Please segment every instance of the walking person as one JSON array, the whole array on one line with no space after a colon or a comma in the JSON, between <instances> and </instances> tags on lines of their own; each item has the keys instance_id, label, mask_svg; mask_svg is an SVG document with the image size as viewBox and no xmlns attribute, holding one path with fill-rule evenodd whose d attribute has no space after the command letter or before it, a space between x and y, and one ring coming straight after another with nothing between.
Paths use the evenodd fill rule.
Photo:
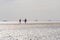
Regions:
<instances>
[{"instance_id":1,"label":"walking person","mask_svg":"<svg viewBox=\"0 0 60 40\"><path fill-rule=\"evenodd\" d=\"M27 19L24 20L24 21L26 25Z\"/></svg>"},{"instance_id":2,"label":"walking person","mask_svg":"<svg viewBox=\"0 0 60 40\"><path fill-rule=\"evenodd\" d=\"M21 19L19 19L19 23L21 23Z\"/></svg>"}]
</instances>

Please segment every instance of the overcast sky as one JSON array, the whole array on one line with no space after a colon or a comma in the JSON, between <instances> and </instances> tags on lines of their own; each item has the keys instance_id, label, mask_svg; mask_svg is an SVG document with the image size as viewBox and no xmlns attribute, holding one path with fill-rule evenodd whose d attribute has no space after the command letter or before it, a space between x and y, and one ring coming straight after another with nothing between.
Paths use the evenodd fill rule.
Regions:
<instances>
[{"instance_id":1,"label":"overcast sky","mask_svg":"<svg viewBox=\"0 0 60 40\"><path fill-rule=\"evenodd\" d=\"M0 0L0 20L18 20L20 17L22 19L27 18L28 20L32 20L36 19L41 20L50 20L48 19L55 20L60 20L60 0Z\"/></svg>"}]
</instances>

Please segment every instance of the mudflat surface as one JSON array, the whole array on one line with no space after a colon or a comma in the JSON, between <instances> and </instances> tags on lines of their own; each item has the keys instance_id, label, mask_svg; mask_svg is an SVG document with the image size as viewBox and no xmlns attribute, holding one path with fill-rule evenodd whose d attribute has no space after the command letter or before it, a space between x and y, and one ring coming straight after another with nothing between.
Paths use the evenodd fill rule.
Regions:
<instances>
[{"instance_id":1,"label":"mudflat surface","mask_svg":"<svg viewBox=\"0 0 60 40\"><path fill-rule=\"evenodd\" d=\"M0 25L0 40L60 40L60 26L59 25L55 26L57 25L43 25L45 26L41 25Z\"/></svg>"}]
</instances>

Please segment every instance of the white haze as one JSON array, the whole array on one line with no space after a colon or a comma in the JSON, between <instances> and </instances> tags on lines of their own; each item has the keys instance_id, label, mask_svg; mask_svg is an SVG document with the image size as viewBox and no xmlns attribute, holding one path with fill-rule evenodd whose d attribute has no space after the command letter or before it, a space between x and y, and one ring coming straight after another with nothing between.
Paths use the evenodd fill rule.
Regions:
<instances>
[{"instance_id":1,"label":"white haze","mask_svg":"<svg viewBox=\"0 0 60 40\"><path fill-rule=\"evenodd\" d=\"M27 18L29 20L36 20L34 19L43 20L50 20L48 19L55 20L60 20L60 0L0 0L0 20L18 20L20 17L23 21L24 18Z\"/></svg>"}]
</instances>

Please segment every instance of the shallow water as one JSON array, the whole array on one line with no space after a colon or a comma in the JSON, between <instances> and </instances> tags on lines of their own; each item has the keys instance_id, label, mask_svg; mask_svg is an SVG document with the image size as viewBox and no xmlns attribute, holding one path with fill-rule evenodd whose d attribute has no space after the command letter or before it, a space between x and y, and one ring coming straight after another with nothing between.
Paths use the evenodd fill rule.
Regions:
<instances>
[{"instance_id":1,"label":"shallow water","mask_svg":"<svg viewBox=\"0 0 60 40\"><path fill-rule=\"evenodd\" d=\"M45 26L41 25L0 25L0 40L60 40L60 26L58 25L59 26L53 25L43 25Z\"/></svg>"}]
</instances>

